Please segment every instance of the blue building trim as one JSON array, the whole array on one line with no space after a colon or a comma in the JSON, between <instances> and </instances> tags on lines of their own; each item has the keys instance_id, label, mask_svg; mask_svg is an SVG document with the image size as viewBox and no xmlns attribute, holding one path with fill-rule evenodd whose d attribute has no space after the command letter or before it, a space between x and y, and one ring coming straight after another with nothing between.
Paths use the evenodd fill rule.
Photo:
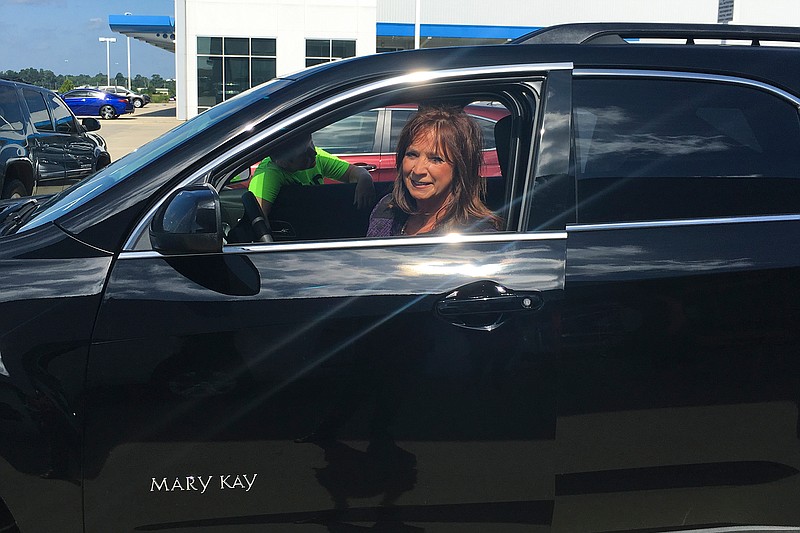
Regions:
<instances>
[{"instance_id":1,"label":"blue building trim","mask_svg":"<svg viewBox=\"0 0 800 533\"><path fill-rule=\"evenodd\" d=\"M109 25L111 30L116 32L125 34L132 33L158 33L175 34L175 22L173 17L167 16L113 15L109 15L108 18Z\"/></svg>"},{"instance_id":2,"label":"blue building trim","mask_svg":"<svg viewBox=\"0 0 800 533\"><path fill-rule=\"evenodd\" d=\"M464 25L434 24L421 24L420 35L427 37L468 38L485 38L512 39L541 28L542 27L498 26ZM380 23L376 25L376 36L391 36L414 37L414 24L408 23Z\"/></svg>"}]
</instances>

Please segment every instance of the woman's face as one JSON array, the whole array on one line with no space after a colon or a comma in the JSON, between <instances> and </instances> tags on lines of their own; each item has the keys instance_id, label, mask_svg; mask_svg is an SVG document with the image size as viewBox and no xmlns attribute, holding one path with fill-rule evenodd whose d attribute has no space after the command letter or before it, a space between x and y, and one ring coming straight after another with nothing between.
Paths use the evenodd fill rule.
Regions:
<instances>
[{"instance_id":1,"label":"woman's face","mask_svg":"<svg viewBox=\"0 0 800 533\"><path fill-rule=\"evenodd\" d=\"M412 140L403 157L402 167L404 183L413 198L423 204L443 203L451 192L453 177L453 165L445 161L443 153L437 152L432 132L428 131L421 133Z\"/></svg>"}]
</instances>

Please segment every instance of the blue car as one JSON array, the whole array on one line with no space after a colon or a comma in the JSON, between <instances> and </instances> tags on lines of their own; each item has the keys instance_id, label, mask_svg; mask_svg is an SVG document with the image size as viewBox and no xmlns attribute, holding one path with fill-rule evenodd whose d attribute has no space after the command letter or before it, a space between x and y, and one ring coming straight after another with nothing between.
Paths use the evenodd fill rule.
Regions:
<instances>
[{"instance_id":1,"label":"blue car","mask_svg":"<svg viewBox=\"0 0 800 533\"><path fill-rule=\"evenodd\" d=\"M127 98L123 96L108 93L94 89L75 89L62 95L63 99L76 116L99 116L104 119L109 119L116 118L120 115L134 112L134 107L131 101Z\"/></svg>"}]
</instances>

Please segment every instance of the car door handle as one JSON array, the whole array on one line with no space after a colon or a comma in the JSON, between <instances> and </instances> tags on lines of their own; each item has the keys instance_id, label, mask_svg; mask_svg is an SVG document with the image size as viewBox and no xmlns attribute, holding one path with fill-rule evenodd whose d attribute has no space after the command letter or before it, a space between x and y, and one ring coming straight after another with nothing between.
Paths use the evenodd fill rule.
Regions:
<instances>
[{"instance_id":1,"label":"car door handle","mask_svg":"<svg viewBox=\"0 0 800 533\"><path fill-rule=\"evenodd\" d=\"M354 163L355 166L357 166L361 167L365 169L369 172L371 172L377 169L377 166L375 165L370 164L366 163Z\"/></svg>"},{"instance_id":2,"label":"car door handle","mask_svg":"<svg viewBox=\"0 0 800 533\"><path fill-rule=\"evenodd\" d=\"M467 285L455 290L436 302L435 307L437 314L442 318L458 326L471 329L492 330L503 324L508 313L535 312L543 306L544 300L541 294L537 291L516 292L491 281L480 281Z\"/></svg>"}]
</instances>

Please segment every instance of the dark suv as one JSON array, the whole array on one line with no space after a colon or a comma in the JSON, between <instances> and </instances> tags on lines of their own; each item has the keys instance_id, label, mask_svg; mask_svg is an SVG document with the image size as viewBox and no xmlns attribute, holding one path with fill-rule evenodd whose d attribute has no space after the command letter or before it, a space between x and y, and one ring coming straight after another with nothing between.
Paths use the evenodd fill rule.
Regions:
<instances>
[{"instance_id":1,"label":"dark suv","mask_svg":"<svg viewBox=\"0 0 800 533\"><path fill-rule=\"evenodd\" d=\"M0 207L0 516L7 531L297 531L529 531L768 532L800 530L800 114L800 49L779 42L800 40L797 28L604 24L548 28L508 45L385 53L322 65L260 86L208 110L46 202L26 198ZM468 106L488 102L505 111L489 135L500 165L487 180L487 204L504 220L500 232L366 238L368 212L353 207L353 184L284 187L271 207L271 235L236 228L264 228L235 182L282 144L370 110L430 103ZM392 184L377 180L378 198Z\"/></svg>"},{"instance_id":2,"label":"dark suv","mask_svg":"<svg viewBox=\"0 0 800 533\"><path fill-rule=\"evenodd\" d=\"M97 119L87 118L80 123L58 95L43 88L23 83L0 79L0 189L2 198L11 198L37 194L50 194L61 190L109 164L111 160L104 141L95 131L101 128Z\"/></svg>"}]
</instances>

